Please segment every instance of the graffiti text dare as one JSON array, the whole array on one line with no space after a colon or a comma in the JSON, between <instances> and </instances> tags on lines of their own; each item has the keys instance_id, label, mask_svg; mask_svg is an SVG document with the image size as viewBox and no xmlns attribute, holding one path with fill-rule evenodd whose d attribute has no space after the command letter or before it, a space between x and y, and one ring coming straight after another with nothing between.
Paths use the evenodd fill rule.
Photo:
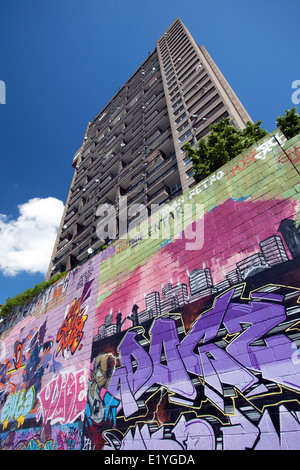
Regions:
<instances>
[{"instance_id":1,"label":"graffiti text dare","mask_svg":"<svg viewBox=\"0 0 300 470\"><path fill-rule=\"evenodd\" d=\"M168 390L170 402L193 406L197 393L192 377L202 377L204 395L224 412L224 387L237 389L246 396L248 392L258 386L257 373L261 373L263 378L300 391L300 380L295 372L296 363L291 367L293 343L284 333L267 334L287 318L284 306L280 303L283 297L275 294L264 294L252 293L251 301L233 302L232 298L235 290L232 289L217 298L212 309L205 312L197 319L183 339L179 341L176 314L168 314L155 318L150 331L150 342L143 336L141 328L137 327L127 332L119 347L122 367L116 369L109 386L109 392L120 401L126 418L138 411L138 403L148 394L162 387ZM280 358L280 363L273 367L276 357ZM220 344L220 331L225 331L224 336Z\"/></svg>"}]
</instances>

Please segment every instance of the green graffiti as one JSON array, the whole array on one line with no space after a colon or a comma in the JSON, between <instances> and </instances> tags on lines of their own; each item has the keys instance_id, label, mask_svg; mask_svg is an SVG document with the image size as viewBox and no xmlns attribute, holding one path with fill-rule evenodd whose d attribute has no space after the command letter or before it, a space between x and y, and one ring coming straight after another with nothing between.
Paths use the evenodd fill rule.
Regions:
<instances>
[{"instance_id":1,"label":"green graffiti","mask_svg":"<svg viewBox=\"0 0 300 470\"><path fill-rule=\"evenodd\" d=\"M7 427L8 422L13 419L16 419L18 423L18 427L22 425L26 417L31 411L33 407L35 399L35 391L33 386L27 391L24 389L20 391L10 394L3 407L0 420L3 424L3 430Z\"/></svg>"}]
</instances>

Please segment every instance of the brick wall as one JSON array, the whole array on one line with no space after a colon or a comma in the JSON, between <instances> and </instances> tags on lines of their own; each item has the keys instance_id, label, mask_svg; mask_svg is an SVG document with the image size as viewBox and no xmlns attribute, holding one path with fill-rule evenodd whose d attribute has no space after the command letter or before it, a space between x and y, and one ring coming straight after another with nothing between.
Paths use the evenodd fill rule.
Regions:
<instances>
[{"instance_id":1,"label":"brick wall","mask_svg":"<svg viewBox=\"0 0 300 470\"><path fill-rule=\"evenodd\" d=\"M201 449L299 449L300 435L299 421L300 357L297 347L300 339L299 327L300 263L299 195L300 148L299 135L288 142L275 130L280 145L269 135L157 213L152 214L140 233L130 232L128 239L118 241L80 267L74 270L37 300L2 323L0 342L0 449L77 449L190 451Z\"/></svg>"}]
</instances>

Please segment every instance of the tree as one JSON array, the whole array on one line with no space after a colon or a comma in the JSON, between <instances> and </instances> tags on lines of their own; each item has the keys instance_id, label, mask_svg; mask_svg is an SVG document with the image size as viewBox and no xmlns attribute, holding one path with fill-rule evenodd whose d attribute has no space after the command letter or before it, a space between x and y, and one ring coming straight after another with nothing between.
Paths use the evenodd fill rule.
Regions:
<instances>
[{"instance_id":1,"label":"tree","mask_svg":"<svg viewBox=\"0 0 300 470\"><path fill-rule=\"evenodd\" d=\"M202 180L233 158L241 153L247 148L263 137L268 133L261 127L261 120L255 123L247 122L245 129L239 130L230 124L230 118L225 118L217 123L210 126L210 133L206 138L202 137L196 145L196 149L193 149L189 143L184 144L184 150L193 163L194 178L197 183Z\"/></svg>"},{"instance_id":2,"label":"tree","mask_svg":"<svg viewBox=\"0 0 300 470\"><path fill-rule=\"evenodd\" d=\"M286 110L286 112L284 116L283 117L279 116L276 121L277 125L277 126L282 132L287 139L289 139L300 133L300 117L297 113L296 108L292 108L291 110Z\"/></svg>"}]
</instances>

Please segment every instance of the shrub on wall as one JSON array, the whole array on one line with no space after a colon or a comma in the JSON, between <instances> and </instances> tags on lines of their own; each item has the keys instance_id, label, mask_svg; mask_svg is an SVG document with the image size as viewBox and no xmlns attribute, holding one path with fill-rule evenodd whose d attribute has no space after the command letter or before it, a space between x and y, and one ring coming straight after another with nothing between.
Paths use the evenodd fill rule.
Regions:
<instances>
[{"instance_id":1,"label":"shrub on wall","mask_svg":"<svg viewBox=\"0 0 300 470\"><path fill-rule=\"evenodd\" d=\"M184 145L186 156L190 158L193 164L194 178L196 182L200 182L208 176L219 169L223 165L244 151L269 133L261 127L261 119L254 123L248 122L245 128L242 130L236 128L230 124L230 118L225 118L220 121L210 126L210 132L208 136L201 138L193 149L189 142ZM283 117L278 117L276 121L278 127L288 140L300 133L300 116L296 113L296 108L292 108L291 110L287 110Z\"/></svg>"},{"instance_id":2,"label":"shrub on wall","mask_svg":"<svg viewBox=\"0 0 300 470\"><path fill-rule=\"evenodd\" d=\"M58 274L54 276L49 280L36 285L32 288L28 289L22 293L18 294L14 297L10 298L10 297L7 298L5 304L1 307L0 312L0 317L4 318L8 317L15 308L23 306L31 302L35 298L42 292L44 291L62 277L68 273L64 272Z\"/></svg>"},{"instance_id":3,"label":"shrub on wall","mask_svg":"<svg viewBox=\"0 0 300 470\"><path fill-rule=\"evenodd\" d=\"M248 122L245 128L241 131L230 124L230 118L225 118L217 123L210 126L210 133L207 138L203 137L196 145L195 150L191 147L190 143L186 143L184 147L187 156L190 157L193 163L194 177L195 181L199 182L214 172L233 158L234 158L267 134L265 130L260 127L261 121L254 123Z\"/></svg>"},{"instance_id":4,"label":"shrub on wall","mask_svg":"<svg viewBox=\"0 0 300 470\"><path fill-rule=\"evenodd\" d=\"M296 108L292 108L291 110L286 110L286 112L284 116L279 116L276 121L278 127L283 133L287 139L290 139L296 135L300 133L300 117L297 113Z\"/></svg>"}]
</instances>

